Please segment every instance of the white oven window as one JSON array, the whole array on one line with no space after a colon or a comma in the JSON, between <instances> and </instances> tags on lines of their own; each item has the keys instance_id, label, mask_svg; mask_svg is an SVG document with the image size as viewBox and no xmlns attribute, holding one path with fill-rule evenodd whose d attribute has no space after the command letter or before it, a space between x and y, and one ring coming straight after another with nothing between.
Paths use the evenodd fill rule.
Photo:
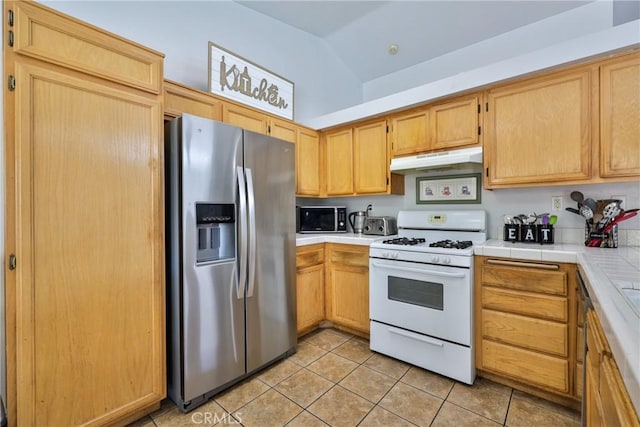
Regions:
<instances>
[{"instance_id":1,"label":"white oven window","mask_svg":"<svg viewBox=\"0 0 640 427\"><path fill-rule=\"evenodd\" d=\"M389 275L387 287L388 289L388 299L438 310L443 311L443 283L438 283L397 277Z\"/></svg>"}]
</instances>

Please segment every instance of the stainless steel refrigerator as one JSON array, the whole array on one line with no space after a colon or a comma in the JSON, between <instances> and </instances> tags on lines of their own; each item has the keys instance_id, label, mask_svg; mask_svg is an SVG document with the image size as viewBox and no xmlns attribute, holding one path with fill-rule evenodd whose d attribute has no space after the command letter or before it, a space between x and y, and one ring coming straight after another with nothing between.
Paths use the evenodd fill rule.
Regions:
<instances>
[{"instance_id":1,"label":"stainless steel refrigerator","mask_svg":"<svg viewBox=\"0 0 640 427\"><path fill-rule=\"evenodd\" d=\"M165 125L167 261L167 335L168 395L184 413L205 402L213 395L269 364L295 352L296 341L295 284L295 235L294 144L207 119L185 114Z\"/></svg>"}]
</instances>

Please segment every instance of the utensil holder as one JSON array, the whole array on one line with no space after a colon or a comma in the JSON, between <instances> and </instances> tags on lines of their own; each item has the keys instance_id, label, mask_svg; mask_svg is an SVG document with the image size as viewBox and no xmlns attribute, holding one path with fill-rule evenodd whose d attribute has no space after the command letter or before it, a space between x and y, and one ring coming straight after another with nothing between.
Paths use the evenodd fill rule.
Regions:
<instances>
[{"instance_id":1,"label":"utensil holder","mask_svg":"<svg viewBox=\"0 0 640 427\"><path fill-rule=\"evenodd\" d=\"M532 243L549 244L554 244L554 227L550 224L505 224L503 231L503 241Z\"/></svg>"},{"instance_id":2,"label":"utensil holder","mask_svg":"<svg viewBox=\"0 0 640 427\"><path fill-rule=\"evenodd\" d=\"M601 231L601 233L591 228L595 228L595 225L585 224L585 246L591 247L610 248L618 248L618 225L614 224L611 228L609 232L605 233Z\"/></svg>"}]
</instances>

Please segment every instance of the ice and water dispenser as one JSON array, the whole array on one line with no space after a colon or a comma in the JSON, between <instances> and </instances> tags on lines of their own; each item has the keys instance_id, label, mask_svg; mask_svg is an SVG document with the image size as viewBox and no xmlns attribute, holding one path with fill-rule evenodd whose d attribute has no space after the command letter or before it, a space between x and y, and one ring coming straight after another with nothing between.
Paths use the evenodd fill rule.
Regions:
<instances>
[{"instance_id":1,"label":"ice and water dispenser","mask_svg":"<svg viewBox=\"0 0 640 427\"><path fill-rule=\"evenodd\" d=\"M236 249L235 236L235 204L229 204L196 203L196 220L198 237L197 240L197 263L224 260L235 258Z\"/></svg>"}]
</instances>

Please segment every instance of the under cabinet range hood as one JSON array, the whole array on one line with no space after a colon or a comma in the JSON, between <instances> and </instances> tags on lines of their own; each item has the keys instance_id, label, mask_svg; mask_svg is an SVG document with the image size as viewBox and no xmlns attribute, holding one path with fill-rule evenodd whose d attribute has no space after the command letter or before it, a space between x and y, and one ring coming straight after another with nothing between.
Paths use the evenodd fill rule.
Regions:
<instances>
[{"instance_id":1,"label":"under cabinet range hood","mask_svg":"<svg viewBox=\"0 0 640 427\"><path fill-rule=\"evenodd\" d=\"M469 148L440 152L424 154L414 156L393 158L390 167L391 172L402 174L410 173L411 171L415 171L433 169L442 169L452 167L458 167L464 164L482 164L482 147Z\"/></svg>"}]
</instances>

